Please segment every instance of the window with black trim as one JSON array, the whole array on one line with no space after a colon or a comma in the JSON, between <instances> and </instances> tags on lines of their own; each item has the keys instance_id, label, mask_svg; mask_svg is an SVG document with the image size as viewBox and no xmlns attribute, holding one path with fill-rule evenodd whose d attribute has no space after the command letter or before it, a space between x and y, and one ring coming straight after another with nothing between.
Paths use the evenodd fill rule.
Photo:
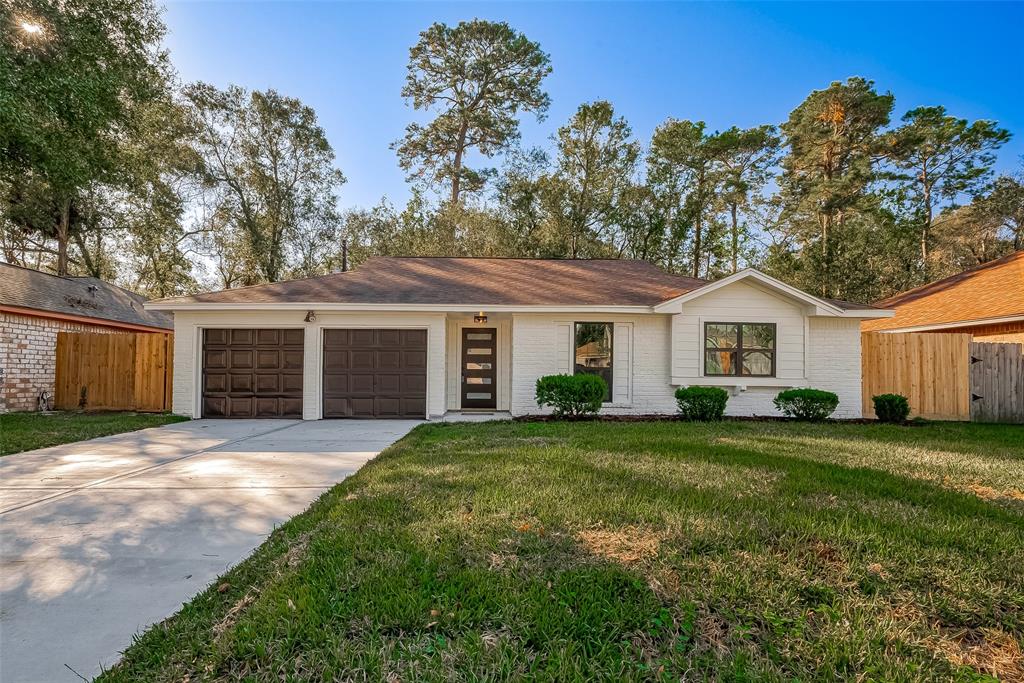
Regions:
<instances>
[{"instance_id":1,"label":"window with black trim","mask_svg":"<svg viewBox=\"0 0 1024 683\"><path fill-rule=\"evenodd\" d=\"M575 364L574 373L579 374L594 374L604 378L607 388L604 402L610 402L612 393L613 367L612 351L613 337L613 325L609 323L586 323L576 322L575 327Z\"/></svg>"},{"instance_id":2,"label":"window with black trim","mask_svg":"<svg viewBox=\"0 0 1024 683\"><path fill-rule=\"evenodd\" d=\"M751 323L705 322L704 329L705 376L716 376L774 377L776 370L776 323Z\"/></svg>"}]
</instances>

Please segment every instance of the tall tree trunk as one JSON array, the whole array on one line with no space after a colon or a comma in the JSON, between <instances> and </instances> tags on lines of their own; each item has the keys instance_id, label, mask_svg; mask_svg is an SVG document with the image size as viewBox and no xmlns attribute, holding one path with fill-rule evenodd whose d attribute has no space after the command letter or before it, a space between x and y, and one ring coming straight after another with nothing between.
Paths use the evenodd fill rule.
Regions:
<instances>
[{"instance_id":1,"label":"tall tree trunk","mask_svg":"<svg viewBox=\"0 0 1024 683\"><path fill-rule=\"evenodd\" d=\"M68 246L70 231L70 221L71 199L67 198L62 201L60 211L56 234L57 242L57 275L63 277L68 275Z\"/></svg>"},{"instance_id":2,"label":"tall tree trunk","mask_svg":"<svg viewBox=\"0 0 1024 683\"><path fill-rule=\"evenodd\" d=\"M703 167L698 175L697 195L698 199L697 204L696 219L694 225L694 237L692 261L692 277L696 278L700 278L700 265L702 246L703 195L704 191L705 173Z\"/></svg>"},{"instance_id":3,"label":"tall tree trunk","mask_svg":"<svg viewBox=\"0 0 1024 683\"><path fill-rule=\"evenodd\" d=\"M822 262L823 274L821 290L822 296L829 297L831 286L831 257L829 249L829 235L832 218L831 214L824 214L822 217Z\"/></svg>"},{"instance_id":4,"label":"tall tree trunk","mask_svg":"<svg viewBox=\"0 0 1024 683\"><path fill-rule=\"evenodd\" d=\"M732 225L731 264L733 273L737 272L738 268L738 257L739 235L738 224L737 207L737 203L732 203L730 208Z\"/></svg>"},{"instance_id":5,"label":"tall tree trunk","mask_svg":"<svg viewBox=\"0 0 1024 683\"><path fill-rule=\"evenodd\" d=\"M926 168L922 173L922 178L924 182L923 189L923 198L925 211L925 215L920 238L920 246L923 272L926 278L929 270L929 259L930 251L929 247L930 233L933 217L933 210L931 194L931 185L928 179Z\"/></svg>"},{"instance_id":6,"label":"tall tree trunk","mask_svg":"<svg viewBox=\"0 0 1024 683\"><path fill-rule=\"evenodd\" d=\"M80 232L74 236L75 241L78 246L81 253L82 261L87 273L91 276L99 279L102 275L98 259L94 260L88 249L83 236Z\"/></svg>"},{"instance_id":7,"label":"tall tree trunk","mask_svg":"<svg viewBox=\"0 0 1024 683\"><path fill-rule=\"evenodd\" d=\"M460 198L461 170L465 146L466 137L468 130L468 122L463 121L460 126L458 137L458 141L453 162L453 170L451 194L451 202L453 206L458 205Z\"/></svg>"}]
</instances>

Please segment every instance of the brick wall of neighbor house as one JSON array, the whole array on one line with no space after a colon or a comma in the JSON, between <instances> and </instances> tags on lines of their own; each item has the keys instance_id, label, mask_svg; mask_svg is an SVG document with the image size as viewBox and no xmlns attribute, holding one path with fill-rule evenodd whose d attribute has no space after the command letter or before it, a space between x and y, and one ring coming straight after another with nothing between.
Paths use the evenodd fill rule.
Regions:
<instances>
[{"instance_id":1,"label":"brick wall of neighbor house","mask_svg":"<svg viewBox=\"0 0 1024 683\"><path fill-rule=\"evenodd\" d=\"M58 331L116 333L116 329L95 325L0 312L0 412L33 411L38 408L38 397L43 390L54 396L56 341Z\"/></svg>"},{"instance_id":2,"label":"brick wall of neighbor house","mask_svg":"<svg viewBox=\"0 0 1024 683\"><path fill-rule=\"evenodd\" d=\"M992 343L1001 342L1024 343L1024 321L1014 321L1016 322L1000 323L958 328L934 330L938 333L964 333L971 334L975 342L988 342Z\"/></svg>"}]
</instances>

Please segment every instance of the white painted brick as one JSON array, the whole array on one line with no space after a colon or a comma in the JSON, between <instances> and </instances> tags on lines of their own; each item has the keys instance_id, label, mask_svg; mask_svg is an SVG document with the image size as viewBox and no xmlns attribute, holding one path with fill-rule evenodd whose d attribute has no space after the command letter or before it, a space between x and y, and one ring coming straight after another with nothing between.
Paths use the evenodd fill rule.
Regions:
<instances>
[{"instance_id":1,"label":"white painted brick","mask_svg":"<svg viewBox=\"0 0 1024 683\"><path fill-rule=\"evenodd\" d=\"M675 412L674 388L670 383L670 316L654 314L642 315L601 315L596 317L570 316L563 314L529 314L513 316L512 335L512 393L511 410L514 415L530 414L545 412L538 407L535 400L535 383L540 376L559 373L557 357L561 343L557 337L558 323L595 322L626 323L632 325L632 362L628 378L631 383L630 401L605 405L600 412L608 414L663 414ZM621 382L623 376L617 368L613 382Z\"/></svg>"},{"instance_id":2,"label":"white painted brick","mask_svg":"<svg viewBox=\"0 0 1024 683\"><path fill-rule=\"evenodd\" d=\"M560 339L559 326L586 321L629 324L632 333L628 379L619 367L614 382L629 381L628 400L604 406L601 412L613 414L670 414L675 412L673 376L680 372L697 372L701 351L700 320L707 319L750 321L775 321L779 326L779 373L792 385L810 386L836 392L841 397L836 417L860 417L860 350L859 319L805 317L800 308L757 290L745 305L741 296L720 297L721 310L688 308L683 314L609 315L585 316L561 314L518 314L512 315L510 411L516 415L542 412L535 402L535 384L538 377L559 372L559 358L568 355L571 339ZM457 361L450 347L446 355L446 334L458 332L443 313L318 313L315 323L303 323L304 310L283 311L181 312L175 313L174 386L174 412L193 416L197 403L198 330L202 327L260 326L264 327L297 326L306 329L304 380L304 418L315 419L319 416L321 338L323 327L422 327L428 329L428 411L432 418L457 405L456 396L446 395L458 389L458 381L446 376L446 364ZM730 398L726 413L736 415L777 415L771 401L782 387L753 387Z\"/></svg>"},{"instance_id":3,"label":"white painted brick","mask_svg":"<svg viewBox=\"0 0 1024 683\"><path fill-rule=\"evenodd\" d=\"M442 415L445 411L446 380L445 375L445 315L441 313L384 313L380 312L338 313L317 312L315 322L304 323L305 310L276 311L261 311L175 311L173 412L197 418L198 390L197 377L201 364L199 335L202 328L261 327L302 327L305 331L303 386L303 419L316 419L320 416L321 348L322 330L326 328L365 327L425 328L428 334L427 367L428 414L433 417Z\"/></svg>"}]
</instances>

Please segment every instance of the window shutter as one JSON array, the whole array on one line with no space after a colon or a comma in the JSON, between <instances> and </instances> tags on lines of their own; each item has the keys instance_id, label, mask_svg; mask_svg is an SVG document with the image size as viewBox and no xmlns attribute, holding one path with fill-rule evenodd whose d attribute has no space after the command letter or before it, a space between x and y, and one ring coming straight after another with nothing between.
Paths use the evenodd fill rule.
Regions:
<instances>
[{"instance_id":1,"label":"window shutter","mask_svg":"<svg viewBox=\"0 0 1024 683\"><path fill-rule=\"evenodd\" d=\"M632 324L626 323L615 323L613 334L613 373L612 402L617 403L628 403L631 399L632 339Z\"/></svg>"},{"instance_id":2,"label":"window shutter","mask_svg":"<svg viewBox=\"0 0 1024 683\"><path fill-rule=\"evenodd\" d=\"M573 345L572 334L572 324L568 323L556 323L556 348L557 374L572 374L573 370L570 357L571 351Z\"/></svg>"}]
</instances>

